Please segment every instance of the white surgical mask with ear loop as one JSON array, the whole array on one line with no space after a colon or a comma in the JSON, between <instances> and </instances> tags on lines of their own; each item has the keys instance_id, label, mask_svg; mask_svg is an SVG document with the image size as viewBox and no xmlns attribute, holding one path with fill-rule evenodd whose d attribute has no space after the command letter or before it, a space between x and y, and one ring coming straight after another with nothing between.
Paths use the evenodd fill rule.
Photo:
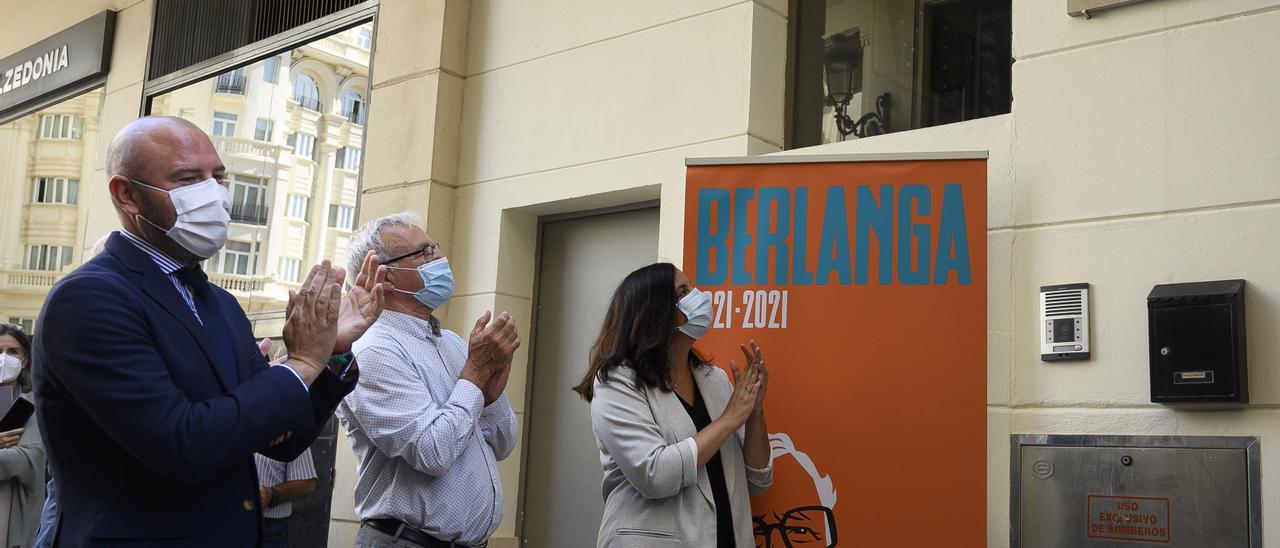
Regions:
<instances>
[{"instance_id":1,"label":"white surgical mask with ear loop","mask_svg":"<svg viewBox=\"0 0 1280 548\"><path fill-rule=\"evenodd\" d=\"M202 259L211 257L224 246L228 236L230 219L230 192L212 177L201 182L170 190L166 190L131 179L135 184L168 194L175 210L176 219L172 228L164 229L142 215L137 216L158 229L164 231L168 237L192 254Z\"/></svg>"},{"instance_id":2,"label":"white surgical mask with ear loop","mask_svg":"<svg viewBox=\"0 0 1280 548\"><path fill-rule=\"evenodd\" d=\"M20 359L15 356L8 354L0 354L0 384L8 384L18 378L22 370L22 363ZM4 391L1 387L0 392Z\"/></svg>"},{"instance_id":3,"label":"white surgical mask with ear loop","mask_svg":"<svg viewBox=\"0 0 1280 548\"><path fill-rule=\"evenodd\" d=\"M696 340L702 337L709 329L712 322L713 308L710 294L693 287L677 304L677 308L686 316L688 321L676 328Z\"/></svg>"}]
</instances>

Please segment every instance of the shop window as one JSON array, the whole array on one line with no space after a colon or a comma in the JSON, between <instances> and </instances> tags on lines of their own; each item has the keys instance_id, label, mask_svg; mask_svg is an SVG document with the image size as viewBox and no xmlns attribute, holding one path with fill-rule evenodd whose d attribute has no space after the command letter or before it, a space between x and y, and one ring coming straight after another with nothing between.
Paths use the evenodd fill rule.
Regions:
<instances>
[{"instance_id":1,"label":"shop window","mask_svg":"<svg viewBox=\"0 0 1280 548\"><path fill-rule=\"evenodd\" d=\"M40 134L40 139L62 139L79 140L82 136L84 121L82 117L68 114L48 114L41 117Z\"/></svg>"},{"instance_id":2,"label":"shop window","mask_svg":"<svg viewBox=\"0 0 1280 548\"><path fill-rule=\"evenodd\" d=\"M26 257L25 266L27 270L60 271L72 262L72 247L64 246L36 244L26 246Z\"/></svg>"},{"instance_id":3,"label":"shop window","mask_svg":"<svg viewBox=\"0 0 1280 548\"><path fill-rule=\"evenodd\" d=\"M213 124L211 133L213 136L228 137L235 137L238 115L224 112L215 112L213 115Z\"/></svg>"},{"instance_id":4,"label":"shop window","mask_svg":"<svg viewBox=\"0 0 1280 548\"><path fill-rule=\"evenodd\" d=\"M299 74L294 78L293 85L293 98L296 103L303 108L315 111L320 111L319 89L314 79L306 74Z\"/></svg>"},{"instance_id":5,"label":"shop window","mask_svg":"<svg viewBox=\"0 0 1280 548\"><path fill-rule=\"evenodd\" d=\"M58 204L66 204L73 205L78 204L78 180L65 178L37 177L33 179L31 199L31 203Z\"/></svg>"},{"instance_id":6,"label":"shop window","mask_svg":"<svg viewBox=\"0 0 1280 548\"><path fill-rule=\"evenodd\" d=\"M329 227L336 228L347 230L351 230L354 226L355 208L351 206L335 204L330 206L329 219Z\"/></svg>"},{"instance_id":7,"label":"shop window","mask_svg":"<svg viewBox=\"0 0 1280 548\"><path fill-rule=\"evenodd\" d=\"M1008 113L1011 107L1011 0L829 0L825 2L798 2L792 30L792 48L794 61L789 148L800 147L945 124Z\"/></svg>"}]
</instances>

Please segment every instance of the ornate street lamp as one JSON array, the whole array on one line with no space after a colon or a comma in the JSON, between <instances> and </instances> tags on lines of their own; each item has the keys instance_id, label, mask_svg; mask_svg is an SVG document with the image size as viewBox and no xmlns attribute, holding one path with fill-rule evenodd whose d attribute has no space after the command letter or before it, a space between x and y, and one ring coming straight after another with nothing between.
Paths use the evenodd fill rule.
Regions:
<instances>
[{"instance_id":1,"label":"ornate street lamp","mask_svg":"<svg viewBox=\"0 0 1280 548\"><path fill-rule=\"evenodd\" d=\"M876 98L876 112L865 114L856 121L847 115L847 109L854 95L862 91L863 56L864 50L861 44L860 32L857 28L830 36L826 41L823 62L827 91L826 104L835 108L836 127L842 138L852 134L860 138L889 132L889 119L890 95L887 91Z\"/></svg>"}]
</instances>

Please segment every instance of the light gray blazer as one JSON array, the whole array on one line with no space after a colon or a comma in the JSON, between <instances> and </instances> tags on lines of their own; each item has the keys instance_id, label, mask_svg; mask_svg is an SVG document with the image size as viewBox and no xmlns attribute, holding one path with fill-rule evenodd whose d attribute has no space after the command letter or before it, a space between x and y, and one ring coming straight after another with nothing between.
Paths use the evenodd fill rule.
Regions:
<instances>
[{"instance_id":1,"label":"light gray blazer","mask_svg":"<svg viewBox=\"0 0 1280 548\"><path fill-rule=\"evenodd\" d=\"M713 548L716 544L715 507L706 469L697 468L696 429L675 392L640 386L631 367L618 367L610 371L607 384L596 379L591 407L592 426L601 455L605 506L597 546L613 548L687 546ZM751 469L744 464L742 444L745 429L739 429L719 450L731 506L736 546L744 548L755 546L749 497L763 492L772 484L772 461L762 470ZM694 378L713 421L722 414L733 391L726 374L715 366L701 366L694 369Z\"/></svg>"}]
</instances>

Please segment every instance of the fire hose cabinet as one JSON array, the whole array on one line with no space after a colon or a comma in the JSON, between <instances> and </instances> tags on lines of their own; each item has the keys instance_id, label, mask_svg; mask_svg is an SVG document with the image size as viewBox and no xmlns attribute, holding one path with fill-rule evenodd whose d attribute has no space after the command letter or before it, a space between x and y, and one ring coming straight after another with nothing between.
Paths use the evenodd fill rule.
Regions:
<instances>
[{"instance_id":1,"label":"fire hose cabinet","mask_svg":"<svg viewBox=\"0 0 1280 548\"><path fill-rule=\"evenodd\" d=\"M1157 403L1224 402L1247 403L1247 354L1245 320L1244 279L1156 285L1147 298L1148 311L1151 401Z\"/></svg>"}]
</instances>

